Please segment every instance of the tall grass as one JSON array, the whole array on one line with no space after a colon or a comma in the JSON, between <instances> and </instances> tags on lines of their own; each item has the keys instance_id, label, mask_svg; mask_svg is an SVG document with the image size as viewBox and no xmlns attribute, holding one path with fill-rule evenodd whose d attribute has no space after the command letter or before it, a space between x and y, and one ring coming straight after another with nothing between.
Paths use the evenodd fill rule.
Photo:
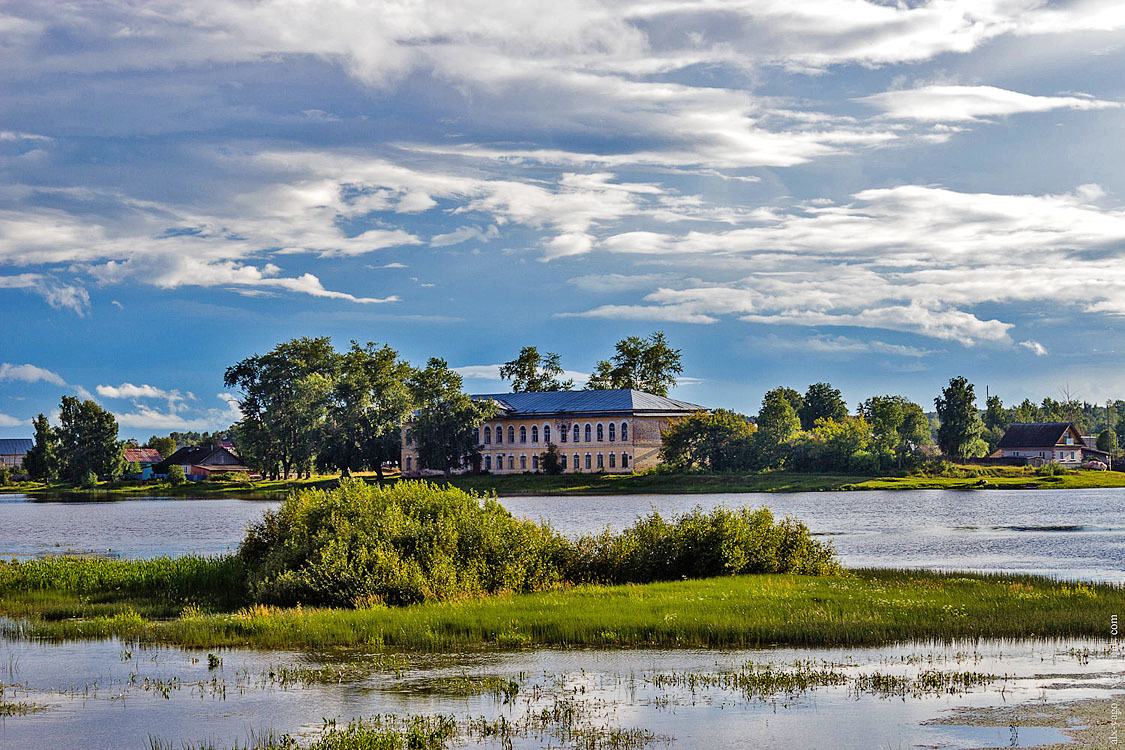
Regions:
<instances>
[{"instance_id":1,"label":"tall grass","mask_svg":"<svg viewBox=\"0 0 1125 750\"><path fill-rule=\"evenodd\" d=\"M548 526L515 517L493 497L482 498L452 487L410 481L383 488L358 481L342 481L337 489L298 492L250 530L239 554L246 565L252 594L260 603L360 606L376 603L403 604L507 592L543 591L564 584L595 582L634 583L736 574L788 572L822 574L839 570L831 548L812 539L805 525L788 519L777 524L767 509L696 511L667 521L655 512L622 532L570 540Z\"/></svg>"}]
</instances>

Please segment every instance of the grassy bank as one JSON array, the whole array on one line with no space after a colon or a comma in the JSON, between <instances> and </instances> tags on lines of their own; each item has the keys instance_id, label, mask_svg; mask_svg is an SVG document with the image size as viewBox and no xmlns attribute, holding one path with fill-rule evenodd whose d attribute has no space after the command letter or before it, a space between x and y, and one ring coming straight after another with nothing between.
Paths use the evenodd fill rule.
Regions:
<instances>
[{"instance_id":1,"label":"grassy bank","mask_svg":"<svg viewBox=\"0 0 1125 750\"><path fill-rule=\"evenodd\" d=\"M0 614L19 619L4 628L9 635L51 639L119 638L192 647L247 646L269 648L383 647L429 651L530 647L752 647L773 644L808 646L872 645L919 639L1106 636L1111 616L1125 610L1125 589L1119 586L1070 584L1029 576L948 574L923 571L862 570L836 576L769 574L622 586L579 586L538 593L364 609L273 608L260 605L224 612L215 600L176 590L175 595L160 596L159 575L151 586L55 583L44 589L17 586L13 574L0 587ZM221 570L210 580L223 581ZM175 609L179 615L161 620Z\"/></svg>"},{"instance_id":2,"label":"grassy bank","mask_svg":"<svg viewBox=\"0 0 1125 750\"><path fill-rule=\"evenodd\" d=\"M683 494L939 489L962 490L993 489L1073 489L1125 487L1125 472L1095 471L1082 470L1059 476L1039 476L1033 470L1020 467L958 467L952 476L927 474L869 477L851 475L772 472L757 474L677 474L653 472L621 475L601 474L567 474L555 476L540 474L455 476L449 483L467 491L503 496L568 495ZM127 481L103 482L93 489L84 489L70 484L27 482L0 487L0 493L20 493L47 497L59 495L97 499L121 499L133 496L214 497L280 497L302 489L331 489L339 483L339 477L322 475L310 479L242 482L191 482L179 486L157 481ZM369 483L378 481L373 474L358 475ZM392 474L383 483L390 484L400 479Z\"/></svg>"}]
</instances>

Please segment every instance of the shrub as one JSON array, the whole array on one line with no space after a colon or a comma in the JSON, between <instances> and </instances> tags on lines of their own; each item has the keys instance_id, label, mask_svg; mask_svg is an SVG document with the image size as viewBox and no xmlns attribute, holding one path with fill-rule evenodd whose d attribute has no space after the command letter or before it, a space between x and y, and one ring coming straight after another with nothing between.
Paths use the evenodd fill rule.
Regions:
<instances>
[{"instance_id":1,"label":"shrub","mask_svg":"<svg viewBox=\"0 0 1125 750\"><path fill-rule=\"evenodd\" d=\"M0 465L0 486L5 486L12 483L12 473L9 467L5 465Z\"/></svg>"},{"instance_id":2,"label":"shrub","mask_svg":"<svg viewBox=\"0 0 1125 750\"><path fill-rule=\"evenodd\" d=\"M838 570L831 547L815 542L801 523L788 519L777 524L767 509L696 511L669 521L654 513L622 532L568 539L547 526L514 517L492 497L481 498L452 487L404 481L387 487L368 485L360 480L343 480L337 489L299 491L249 530L238 555L247 567L251 592L259 602L287 605L300 603L337 606L408 603L510 591L525 592L547 589L565 583L600 582L624 583L764 572L825 573Z\"/></svg>"},{"instance_id":3,"label":"shrub","mask_svg":"<svg viewBox=\"0 0 1125 750\"><path fill-rule=\"evenodd\" d=\"M1070 474L1071 472L1066 468L1056 461L1051 461L1038 468L1035 473L1039 476L1058 476Z\"/></svg>"},{"instance_id":4,"label":"shrub","mask_svg":"<svg viewBox=\"0 0 1125 750\"><path fill-rule=\"evenodd\" d=\"M173 465L169 467L167 474L168 483L174 486L178 486L184 484L187 480L184 472L182 466L178 465Z\"/></svg>"},{"instance_id":5,"label":"shrub","mask_svg":"<svg viewBox=\"0 0 1125 750\"><path fill-rule=\"evenodd\" d=\"M84 489L91 489L96 487L98 483L98 477L96 473L89 469L82 477L80 483L80 487Z\"/></svg>"}]
</instances>

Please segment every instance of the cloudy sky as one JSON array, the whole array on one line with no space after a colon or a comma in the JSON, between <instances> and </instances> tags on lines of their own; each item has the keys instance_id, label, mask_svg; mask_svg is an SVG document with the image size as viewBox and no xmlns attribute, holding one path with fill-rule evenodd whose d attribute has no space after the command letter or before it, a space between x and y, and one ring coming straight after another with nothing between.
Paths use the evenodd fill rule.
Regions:
<instances>
[{"instance_id":1,"label":"cloudy sky","mask_svg":"<svg viewBox=\"0 0 1125 750\"><path fill-rule=\"evenodd\" d=\"M683 352L686 379L674 396L754 413L766 388L828 380L841 387L850 404L875 393L902 393L928 406L950 376L962 374L1011 401L1069 391L1090 400L1124 396L1125 232L1125 7L1117 0L815 0L354 2L341 0L94 0L63 3L5 0L0 9L0 436L30 435L29 419L69 392L91 397L118 414L125 436L222 427L238 416L221 381L225 366L293 336L388 342L413 362L440 355L465 373L472 392L503 391L494 368L529 343L559 354L580 380L620 337L662 330Z\"/></svg>"}]
</instances>

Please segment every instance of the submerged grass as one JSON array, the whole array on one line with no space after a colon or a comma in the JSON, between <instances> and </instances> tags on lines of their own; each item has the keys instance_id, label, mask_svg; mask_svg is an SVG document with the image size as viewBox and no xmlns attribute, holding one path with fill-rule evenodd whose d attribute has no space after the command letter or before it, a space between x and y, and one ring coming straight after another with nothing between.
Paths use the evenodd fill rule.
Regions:
<instances>
[{"instance_id":1,"label":"submerged grass","mask_svg":"<svg viewBox=\"0 0 1125 750\"><path fill-rule=\"evenodd\" d=\"M363 647L429 651L539 647L756 647L773 644L804 646L863 646L905 641L986 638L1096 637L1105 635L1111 616L1125 609L1125 587L1105 584L1072 584L1035 576L987 575L880 569L830 576L768 574L621 586L586 585L546 592L362 609L281 608L257 605L226 613L189 612L173 620L154 620L128 609L121 614L54 621L37 615L33 604L5 592L0 600L0 613L26 618L0 625L5 635L51 639L119 638L203 648L230 646L289 648Z\"/></svg>"}]
</instances>

